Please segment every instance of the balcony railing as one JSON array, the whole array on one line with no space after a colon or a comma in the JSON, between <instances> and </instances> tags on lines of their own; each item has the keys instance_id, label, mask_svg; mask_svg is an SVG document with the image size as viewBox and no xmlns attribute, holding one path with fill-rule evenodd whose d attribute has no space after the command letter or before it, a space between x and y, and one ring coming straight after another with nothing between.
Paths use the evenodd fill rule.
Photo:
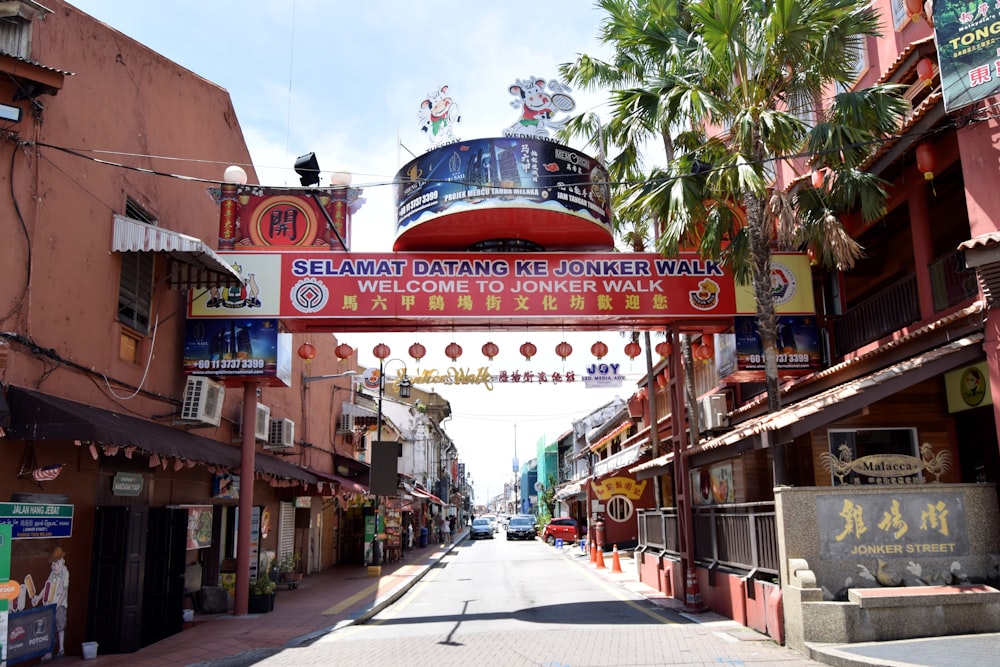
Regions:
<instances>
[{"instance_id":1,"label":"balcony railing","mask_svg":"<svg viewBox=\"0 0 1000 667\"><path fill-rule=\"evenodd\" d=\"M905 327L921 319L916 276L912 275L899 281L852 308L835 320L833 328L835 349L834 356L839 357L864 345ZM933 261L928 268L935 312L944 311L974 297L979 293L975 271L966 268L963 253L955 249Z\"/></svg>"},{"instance_id":2,"label":"balcony railing","mask_svg":"<svg viewBox=\"0 0 1000 667\"><path fill-rule=\"evenodd\" d=\"M835 320L833 330L836 357L840 357L862 346L919 320L920 316L916 277L908 276L852 308Z\"/></svg>"},{"instance_id":3,"label":"balcony railing","mask_svg":"<svg viewBox=\"0 0 1000 667\"><path fill-rule=\"evenodd\" d=\"M703 563L715 563L736 569L778 575L779 565L776 517L773 501L695 508L693 522L695 559ZM679 556L678 524L676 508L638 510L639 536L639 548Z\"/></svg>"}]
</instances>

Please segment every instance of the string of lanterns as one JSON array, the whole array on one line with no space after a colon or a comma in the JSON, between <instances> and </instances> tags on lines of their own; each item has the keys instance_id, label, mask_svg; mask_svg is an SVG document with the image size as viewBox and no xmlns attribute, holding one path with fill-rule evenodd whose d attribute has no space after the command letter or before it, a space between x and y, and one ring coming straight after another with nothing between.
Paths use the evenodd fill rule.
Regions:
<instances>
[{"instance_id":1,"label":"string of lanterns","mask_svg":"<svg viewBox=\"0 0 1000 667\"><path fill-rule=\"evenodd\" d=\"M714 356L714 348L711 335L706 334L701 337L701 342L692 345L692 354L695 359L707 360ZM311 362L317 354L317 347L308 341L298 347L297 355L307 363ZM591 353L598 361L609 354L609 346L601 341L596 341L590 348ZM335 355L341 360L350 359L355 353L354 348L344 342L335 347ZM573 346L565 340L556 345L554 351L565 362L573 353ZM637 341L631 341L625 345L623 351L632 361L642 354L642 347ZM415 342L408 349L409 356L418 362L426 356L427 350L423 344ZM454 362L463 354L463 348L454 341L447 345L444 351L447 357ZM481 353L492 362L499 353L499 346L490 340L482 346ZM669 357L673 352L673 344L668 341L661 341L655 345L654 351L662 358ZM529 341L522 344L518 350L527 362L537 354L537 346ZM378 343L373 349L373 355L382 361L390 356L391 350L385 343Z\"/></svg>"}]
</instances>

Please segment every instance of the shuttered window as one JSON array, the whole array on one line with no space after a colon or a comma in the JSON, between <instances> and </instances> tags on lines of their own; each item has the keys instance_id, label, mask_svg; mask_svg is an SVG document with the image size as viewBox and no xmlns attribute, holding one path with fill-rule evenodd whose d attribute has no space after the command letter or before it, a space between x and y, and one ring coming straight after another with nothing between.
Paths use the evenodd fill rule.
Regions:
<instances>
[{"instance_id":1,"label":"shuttered window","mask_svg":"<svg viewBox=\"0 0 1000 667\"><path fill-rule=\"evenodd\" d=\"M909 22L910 18L906 10L905 4L905 0L891 0L891 7L894 30L898 32Z\"/></svg>"},{"instance_id":2,"label":"shuttered window","mask_svg":"<svg viewBox=\"0 0 1000 667\"><path fill-rule=\"evenodd\" d=\"M280 525L278 539L278 551L277 558L279 563L286 556L292 554L294 547L295 519L295 511L293 503L289 502L280 502L279 507L279 517Z\"/></svg>"},{"instance_id":3,"label":"shuttered window","mask_svg":"<svg viewBox=\"0 0 1000 667\"><path fill-rule=\"evenodd\" d=\"M154 275L154 253L128 252L120 253L122 260L118 300L118 321L143 334L149 331ZM125 217L156 226L156 220L133 200L129 198L126 204Z\"/></svg>"},{"instance_id":4,"label":"shuttered window","mask_svg":"<svg viewBox=\"0 0 1000 667\"><path fill-rule=\"evenodd\" d=\"M849 47L852 59L851 68L852 75L848 84L837 83L837 92L843 92L852 89L868 69L869 66L867 54L867 38L863 35L852 35L849 40Z\"/></svg>"}]
</instances>

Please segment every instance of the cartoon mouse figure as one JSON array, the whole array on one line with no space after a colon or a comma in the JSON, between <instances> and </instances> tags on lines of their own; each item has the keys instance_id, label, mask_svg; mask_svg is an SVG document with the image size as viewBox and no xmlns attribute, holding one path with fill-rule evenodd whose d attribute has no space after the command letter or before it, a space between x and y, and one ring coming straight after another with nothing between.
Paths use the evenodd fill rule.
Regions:
<instances>
[{"instance_id":1,"label":"cartoon mouse figure","mask_svg":"<svg viewBox=\"0 0 1000 667\"><path fill-rule=\"evenodd\" d=\"M524 80L518 79L509 88L510 94L520 98L511 102L511 106L521 110L521 119L504 131L504 136L528 136L549 137L549 130L558 130L564 126L565 121L554 121L553 117L559 111L569 112L575 108L575 100L569 95L565 94L570 89L557 81L550 81L547 88L551 93L546 92L546 80L533 77Z\"/></svg>"},{"instance_id":2,"label":"cartoon mouse figure","mask_svg":"<svg viewBox=\"0 0 1000 667\"><path fill-rule=\"evenodd\" d=\"M421 123L421 130L427 133L432 145L455 141L459 139L454 135L453 126L461 120L458 106L451 97L447 96L448 86L444 85L438 90L428 95L421 104L418 118Z\"/></svg>"}]
</instances>

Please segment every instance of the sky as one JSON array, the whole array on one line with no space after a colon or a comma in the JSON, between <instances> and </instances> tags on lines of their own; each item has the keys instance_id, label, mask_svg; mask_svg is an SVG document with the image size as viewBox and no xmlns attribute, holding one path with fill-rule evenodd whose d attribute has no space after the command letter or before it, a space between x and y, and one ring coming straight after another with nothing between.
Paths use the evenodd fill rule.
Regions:
<instances>
[{"instance_id":1,"label":"sky","mask_svg":"<svg viewBox=\"0 0 1000 667\"><path fill-rule=\"evenodd\" d=\"M330 171L348 171L366 200L352 221L351 250L362 252L391 252L396 214L391 183L402 164L432 148L417 119L421 101L444 85L461 111L455 134L461 139L495 137L519 118L507 88L518 78L558 79L558 66L584 53L605 58L608 50L597 41L603 13L589 0L568 0L437 3L396 0L169 0L75 0L74 6L229 92L260 183L275 187L300 185L292 168L296 157L314 151L321 169L321 185L329 184ZM644 354L632 361L623 353L627 340L617 331L578 333L567 331L353 334L337 337L358 350L361 365L378 365L372 350L380 341L388 345L396 362L385 367L391 373L404 363L408 368L489 367L493 374L502 371L582 372L596 360L588 350L599 339L611 349L602 362L618 363L627 379L621 388L585 389L582 383L554 385L502 385L489 392L481 387L439 387L439 393L452 404L453 417L444 424L472 478L478 503L498 494L512 478L512 459L517 456L522 464L535 457L536 443L543 436L550 442L572 427L572 422L618 397L628 398L645 368ZM606 118L606 94L575 90L576 112L592 112ZM418 340L428 349L418 367L406 352ZM443 352L451 341L461 344L464 355L454 364ZM500 347L500 354L490 363L479 350L490 339ZM528 340L537 346L539 354L527 363L517 349ZM573 346L574 353L564 362L553 351L563 339ZM201 160L226 159L207 155Z\"/></svg>"}]
</instances>

